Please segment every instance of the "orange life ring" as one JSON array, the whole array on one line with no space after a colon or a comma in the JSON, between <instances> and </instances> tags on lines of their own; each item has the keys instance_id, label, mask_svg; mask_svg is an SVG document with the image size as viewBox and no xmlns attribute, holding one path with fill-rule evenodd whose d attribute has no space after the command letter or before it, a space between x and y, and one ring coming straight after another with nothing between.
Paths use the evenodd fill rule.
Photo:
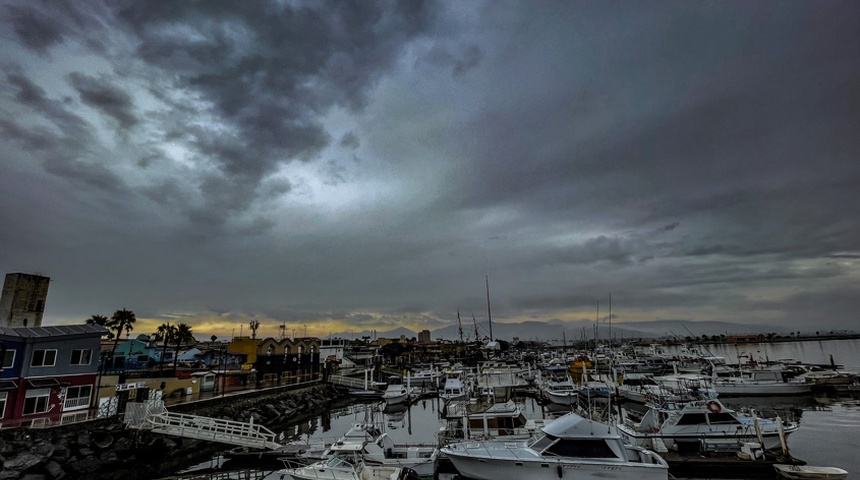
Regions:
<instances>
[{"instance_id":1,"label":"orange life ring","mask_svg":"<svg viewBox=\"0 0 860 480\"><path fill-rule=\"evenodd\" d=\"M721 407L719 403L713 400L711 400L706 403L706 406L709 412L714 413L720 413L721 411Z\"/></svg>"}]
</instances>

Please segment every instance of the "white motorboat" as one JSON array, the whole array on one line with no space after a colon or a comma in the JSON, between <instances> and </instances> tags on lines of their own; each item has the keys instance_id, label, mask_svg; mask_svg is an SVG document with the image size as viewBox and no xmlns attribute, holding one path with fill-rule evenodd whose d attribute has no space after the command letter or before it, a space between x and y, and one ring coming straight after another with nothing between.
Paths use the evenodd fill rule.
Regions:
<instances>
[{"instance_id":1,"label":"white motorboat","mask_svg":"<svg viewBox=\"0 0 860 480\"><path fill-rule=\"evenodd\" d=\"M482 439L503 437L507 439L527 439L534 435L545 423L542 418L532 419L527 418L520 407L512 399L504 402L454 401L446 405L443 416L448 420L448 425L441 428L438 434L439 444L443 445L463 439L478 438Z\"/></svg>"},{"instance_id":2,"label":"white motorboat","mask_svg":"<svg viewBox=\"0 0 860 480\"><path fill-rule=\"evenodd\" d=\"M662 397L666 392L662 386L655 380L653 374L647 373L625 373L621 378L617 390L620 396L628 400L640 403L650 402L652 398Z\"/></svg>"},{"instance_id":3,"label":"white motorboat","mask_svg":"<svg viewBox=\"0 0 860 480\"><path fill-rule=\"evenodd\" d=\"M790 380L784 379L781 370L762 369L764 370L754 370L743 376L737 377L715 377L712 385L720 397L739 396L764 396L787 395L798 395L811 394L813 384L802 380Z\"/></svg>"},{"instance_id":4,"label":"white motorboat","mask_svg":"<svg viewBox=\"0 0 860 480\"><path fill-rule=\"evenodd\" d=\"M350 445L360 446L359 452L367 465L374 466L387 466L409 468L420 476L433 476L435 464L439 449L434 445L397 445L387 433L381 432L379 428L367 423L360 422L354 424L338 442L325 452L326 457L338 451L342 451Z\"/></svg>"},{"instance_id":5,"label":"white motorboat","mask_svg":"<svg viewBox=\"0 0 860 480\"><path fill-rule=\"evenodd\" d=\"M308 465L282 469L278 471L282 478L286 475L290 475L293 479L300 480L404 480L418 477L410 469L393 466L370 465L366 463L360 454L361 445L348 444L332 447L333 454L325 460Z\"/></svg>"},{"instance_id":6,"label":"white motorboat","mask_svg":"<svg viewBox=\"0 0 860 480\"><path fill-rule=\"evenodd\" d=\"M768 450L781 447L780 430L786 437L798 428L797 422L784 422L778 418L774 419L760 418L727 408L717 399L710 399L679 403L668 402L659 405L651 404L639 423L627 418L617 427L626 440L633 444L661 451L672 449L683 451L700 451L722 447L740 449L743 444L752 441L758 441Z\"/></svg>"},{"instance_id":7,"label":"white motorboat","mask_svg":"<svg viewBox=\"0 0 860 480\"><path fill-rule=\"evenodd\" d=\"M556 379L549 380L541 385L541 393L545 399L557 405L572 406L578 404L578 388L569 377L560 380Z\"/></svg>"},{"instance_id":8,"label":"white motorboat","mask_svg":"<svg viewBox=\"0 0 860 480\"><path fill-rule=\"evenodd\" d=\"M406 386L398 383L393 384L389 384L386 389L382 394L382 399L389 405L404 403L408 401L409 397L409 392Z\"/></svg>"},{"instance_id":9,"label":"white motorboat","mask_svg":"<svg viewBox=\"0 0 860 480\"><path fill-rule=\"evenodd\" d=\"M555 480L566 477L584 479L666 480L668 476L668 464L657 454L649 450L624 443L622 438L612 426L583 418L573 412L559 418L542 428L543 433L528 441L468 441L449 445L441 449L462 476L477 480Z\"/></svg>"},{"instance_id":10,"label":"white motorboat","mask_svg":"<svg viewBox=\"0 0 860 480\"><path fill-rule=\"evenodd\" d=\"M434 386L438 387L440 381L441 381L443 374L440 370L435 369L431 367L419 370L409 375L408 380L410 385L418 387Z\"/></svg>"},{"instance_id":11,"label":"white motorboat","mask_svg":"<svg viewBox=\"0 0 860 480\"><path fill-rule=\"evenodd\" d=\"M791 480L844 480L847 476L847 471L843 469L835 467L800 465L774 464L774 468L779 476Z\"/></svg>"},{"instance_id":12,"label":"white motorboat","mask_svg":"<svg viewBox=\"0 0 860 480\"><path fill-rule=\"evenodd\" d=\"M462 380L461 376L457 374L454 374L447 376L442 390L439 394L439 397L446 401L465 399L468 395L468 391Z\"/></svg>"}]
</instances>

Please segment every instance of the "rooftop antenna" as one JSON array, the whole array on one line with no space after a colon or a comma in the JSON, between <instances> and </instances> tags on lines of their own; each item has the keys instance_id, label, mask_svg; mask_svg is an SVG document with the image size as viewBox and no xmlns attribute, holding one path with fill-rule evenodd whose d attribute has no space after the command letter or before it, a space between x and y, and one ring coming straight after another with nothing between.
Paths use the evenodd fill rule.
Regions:
<instances>
[{"instance_id":1,"label":"rooftop antenna","mask_svg":"<svg viewBox=\"0 0 860 480\"><path fill-rule=\"evenodd\" d=\"M491 316L490 303L489 287L488 280L488 276L485 275L486 285L487 303L489 330L490 341L493 341L492 320Z\"/></svg>"}]
</instances>

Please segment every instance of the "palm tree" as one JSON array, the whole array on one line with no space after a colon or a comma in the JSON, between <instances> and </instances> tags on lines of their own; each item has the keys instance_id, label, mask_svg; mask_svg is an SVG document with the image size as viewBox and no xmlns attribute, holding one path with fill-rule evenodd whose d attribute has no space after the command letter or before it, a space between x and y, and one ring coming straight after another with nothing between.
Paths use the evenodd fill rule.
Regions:
<instances>
[{"instance_id":1,"label":"palm tree","mask_svg":"<svg viewBox=\"0 0 860 480\"><path fill-rule=\"evenodd\" d=\"M159 326L154 336L155 342L163 341L163 349L159 364L160 364L159 371L163 375L164 362L166 354L167 345L175 341L177 329L178 328L167 323Z\"/></svg>"},{"instance_id":2,"label":"palm tree","mask_svg":"<svg viewBox=\"0 0 860 480\"><path fill-rule=\"evenodd\" d=\"M182 344L189 344L195 341L192 331L192 327L184 323L180 323L175 329L174 336L174 340L176 347L174 358L174 376L178 366L178 354Z\"/></svg>"},{"instance_id":3,"label":"palm tree","mask_svg":"<svg viewBox=\"0 0 860 480\"><path fill-rule=\"evenodd\" d=\"M107 327L109 321L108 317L103 315L95 314L85 321L87 325L97 325ZM109 329L106 334L102 337L107 337L108 340L113 339L114 335Z\"/></svg>"},{"instance_id":4,"label":"palm tree","mask_svg":"<svg viewBox=\"0 0 860 480\"><path fill-rule=\"evenodd\" d=\"M115 311L110 320L104 325L110 330L114 331L114 339L115 341L111 353L111 359L112 363L122 331L125 330L127 337L133 329L133 326L136 321L136 317L133 311L123 308L123 309Z\"/></svg>"}]
</instances>

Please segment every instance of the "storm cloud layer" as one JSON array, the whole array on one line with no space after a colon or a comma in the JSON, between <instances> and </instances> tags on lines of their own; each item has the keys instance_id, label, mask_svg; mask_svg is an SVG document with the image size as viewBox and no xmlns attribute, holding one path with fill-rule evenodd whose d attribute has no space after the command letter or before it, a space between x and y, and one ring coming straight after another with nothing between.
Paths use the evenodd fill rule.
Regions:
<instances>
[{"instance_id":1,"label":"storm cloud layer","mask_svg":"<svg viewBox=\"0 0 860 480\"><path fill-rule=\"evenodd\" d=\"M485 279L490 278L494 321L567 321L594 318L595 306L612 292L614 320L714 320L802 328L855 329L860 321L860 221L860 7L848 2L226 2L0 2L0 65L0 268L5 272L36 272L52 277L45 322L78 324L90 316L129 307L143 320L142 333L165 321L186 321L199 333L229 334L254 319L262 321L261 335L275 335L284 323L312 334L401 327L434 329L457 322L457 311L486 320Z\"/></svg>"}]
</instances>

